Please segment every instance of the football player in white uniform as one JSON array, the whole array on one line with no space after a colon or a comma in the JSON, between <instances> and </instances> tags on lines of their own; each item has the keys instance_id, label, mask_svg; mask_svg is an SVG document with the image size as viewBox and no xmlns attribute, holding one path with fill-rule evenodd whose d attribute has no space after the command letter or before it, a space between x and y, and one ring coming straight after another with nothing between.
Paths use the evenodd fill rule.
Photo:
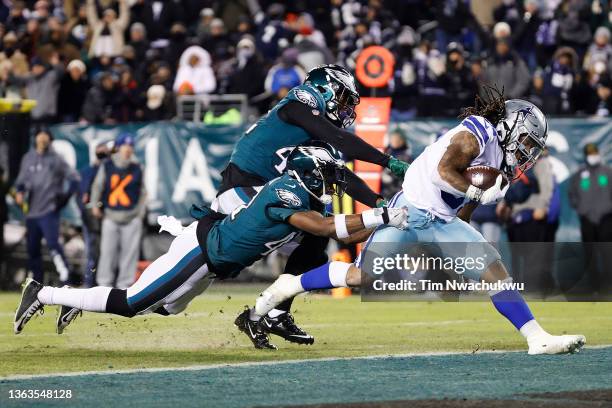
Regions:
<instances>
[{"instance_id":1,"label":"football player in white uniform","mask_svg":"<svg viewBox=\"0 0 612 408\"><path fill-rule=\"evenodd\" d=\"M306 273L300 277L281 275L277 281L260 295L253 310L252 316L263 316L268 309L283 299L304 291L342 286L352 286L361 284L360 266L370 253L392 257L409 243L432 242L438 243L443 257L472 256L487 253L486 262L463 272L468 279L493 283L506 283L505 288L512 282L496 250L468 223L472 212L478 204L490 204L499 201L505 194L508 187L502 187L503 176L499 175L493 187L483 190L470 184L462 174L469 166L484 165L499 169L511 177L516 172L524 172L534 164L544 148L547 136L547 123L543 114L534 104L521 100L504 100L503 95L491 93L488 103L477 100L476 107L466 109L461 123L424 150L408 169L404 179L403 190L390 201L390 207L407 207L409 215L408 228L404 230L380 227L370 237L355 265L348 266L339 262L333 262ZM551 335L538 324L519 291L504 289L488 292L496 309L511 322L527 341L529 354L560 354L576 352L585 344L585 337L581 335ZM389 243L396 246L389 250ZM340 268L345 274L337 273Z\"/></svg>"}]
</instances>

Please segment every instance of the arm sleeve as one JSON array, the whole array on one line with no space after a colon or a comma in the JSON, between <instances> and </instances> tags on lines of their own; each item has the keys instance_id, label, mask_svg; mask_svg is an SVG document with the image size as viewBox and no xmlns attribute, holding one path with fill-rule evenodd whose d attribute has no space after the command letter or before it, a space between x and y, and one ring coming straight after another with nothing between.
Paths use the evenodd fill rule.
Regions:
<instances>
[{"instance_id":1,"label":"arm sleeve","mask_svg":"<svg viewBox=\"0 0 612 408\"><path fill-rule=\"evenodd\" d=\"M390 156L384 154L355 135L342 129L338 128L319 114L313 114L313 109L305 104L295 101L290 101L280 109L278 113L281 120L304 129L314 139L323 141L328 143L340 150L350 160L356 159L386 167L388 166Z\"/></svg>"},{"instance_id":2,"label":"arm sleeve","mask_svg":"<svg viewBox=\"0 0 612 408\"><path fill-rule=\"evenodd\" d=\"M370 189L364 181L351 171L347 170L345 175L347 184L346 187L346 193L350 195L354 199L370 207L375 208L377 204L376 201L382 197Z\"/></svg>"}]
</instances>

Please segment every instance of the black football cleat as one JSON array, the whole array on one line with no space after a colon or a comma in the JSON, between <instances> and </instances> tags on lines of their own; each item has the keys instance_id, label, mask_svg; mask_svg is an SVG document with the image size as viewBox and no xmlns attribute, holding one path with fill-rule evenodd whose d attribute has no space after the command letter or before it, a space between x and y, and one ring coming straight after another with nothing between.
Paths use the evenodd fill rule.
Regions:
<instances>
[{"instance_id":1,"label":"black football cleat","mask_svg":"<svg viewBox=\"0 0 612 408\"><path fill-rule=\"evenodd\" d=\"M293 316L288 311L274 318L268 316L264 316L261 321L261 326L265 332L279 336L288 341L293 343L310 345L314 343L314 337L308 334L295 324Z\"/></svg>"},{"instance_id":2,"label":"black football cleat","mask_svg":"<svg viewBox=\"0 0 612 408\"><path fill-rule=\"evenodd\" d=\"M23 328L34 315L36 312L40 311L41 315L44 313L43 308L43 304L37 299L37 294L44 286L31 278L27 278L23 285L23 288L20 303L16 311L14 321L14 334L20 334Z\"/></svg>"},{"instance_id":3,"label":"black football cleat","mask_svg":"<svg viewBox=\"0 0 612 408\"><path fill-rule=\"evenodd\" d=\"M75 319L80 315L82 315L82 311L80 309L68 306L60 306L56 322L56 334L62 334L66 327Z\"/></svg>"},{"instance_id":4,"label":"black football cleat","mask_svg":"<svg viewBox=\"0 0 612 408\"><path fill-rule=\"evenodd\" d=\"M269 338L266 332L261 329L260 322L256 322L249 319L250 311L247 307L236 319L234 323L239 329L241 331L247 335L256 349L266 349L277 350L277 347L269 342Z\"/></svg>"}]
</instances>

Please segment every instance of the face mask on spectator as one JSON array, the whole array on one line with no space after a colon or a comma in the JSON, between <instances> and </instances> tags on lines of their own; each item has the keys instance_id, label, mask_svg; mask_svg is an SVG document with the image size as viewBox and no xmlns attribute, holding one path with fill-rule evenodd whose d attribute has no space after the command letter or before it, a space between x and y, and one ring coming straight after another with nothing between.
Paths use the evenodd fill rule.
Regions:
<instances>
[{"instance_id":1,"label":"face mask on spectator","mask_svg":"<svg viewBox=\"0 0 612 408\"><path fill-rule=\"evenodd\" d=\"M586 156L586 161L589 166L596 166L601 163L601 158L600 154L590 154Z\"/></svg>"}]
</instances>

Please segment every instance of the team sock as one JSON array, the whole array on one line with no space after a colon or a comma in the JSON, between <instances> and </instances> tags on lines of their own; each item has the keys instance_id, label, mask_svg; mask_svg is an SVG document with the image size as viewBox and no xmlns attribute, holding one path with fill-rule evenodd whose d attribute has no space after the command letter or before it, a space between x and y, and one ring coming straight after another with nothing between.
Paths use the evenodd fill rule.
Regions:
<instances>
[{"instance_id":1,"label":"team sock","mask_svg":"<svg viewBox=\"0 0 612 408\"><path fill-rule=\"evenodd\" d=\"M263 316L267 314L279 304L286 299L293 297L302 292L320 289L328 289L336 287L347 287L346 280L347 274L350 267L349 263L335 261L330 263L325 264L299 276L295 276L284 274L279 277L276 281L261 294L256 301L254 308L250 309L249 318L253 321L257 321Z\"/></svg>"},{"instance_id":2,"label":"team sock","mask_svg":"<svg viewBox=\"0 0 612 408\"><path fill-rule=\"evenodd\" d=\"M301 275L300 278L301 284L305 291L309 291L321 289L328 289L338 287L347 287L346 282L346 278L350 264L343 262L334 261L323 265Z\"/></svg>"},{"instance_id":3,"label":"team sock","mask_svg":"<svg viewBox=\"0 0 612 408\"><path fill-rule=\"evenodd\" d=\"M508 319L527 340L535 336L539 336L543 334L547 334L542 327L538 324L523 297L517 290L503 290L490 293L491 300L498 312Z\"/></svg>"},{"instance_id":4,"label":"team sock","mask_svg":"<svg viewBox=\"0 0 612 408\"><path fill-rule=\"evenodd\" d=\"M59 305L73 307L86 311L95 312L105 312L108 298L112 288L108 287L95 287L87 289L75 289L67 287L57 288L48 286L44 286L38 293L38 300L45 305Z\"/></svg>"}]
</instances>

